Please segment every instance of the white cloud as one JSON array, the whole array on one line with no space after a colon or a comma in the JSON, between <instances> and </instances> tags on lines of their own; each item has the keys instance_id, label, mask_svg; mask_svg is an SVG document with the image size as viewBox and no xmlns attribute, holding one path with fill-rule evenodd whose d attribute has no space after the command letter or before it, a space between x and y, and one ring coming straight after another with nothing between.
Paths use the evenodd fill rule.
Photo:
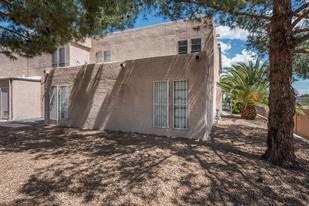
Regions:
<instances>
[{"instance_id":1,"label":"white cloud","mask_svg":"<svg viewBox=\"0 0 309 206\"><path fill-rule=\"evenodd\" d=\"M309 79L306 79L304 80L299 81L302 83L309 83Z\"/></svg>"},{"instance_id":2,"label":"white cloud","mask_svg":"<svg viewBox=\"0 0 309 206\"><path fill-rule=\"evenodd\" d=\"M246 41L249 34L249 32L247 30L241 29L237 27L234 29L229 28L231 27L225 26L218 26L216 29L216 33L220 35L219 39L238 39L244 41Z\"/></svg>"},{"instance_id":3,"label":"white cloud","mask_svg":"<svg viewBox=\"0 0 309 206\"><path fill-rule=\"evenodd\" d=\"M220 41L219 42L221 46L221 50L222 54L228 54L227 52L230 48L231 50L231 44L229 43L224 43Z\"/></svg>"},{"instance_id":4,"label":"white cloud","mask_svg":"<svg viewBox=\"0 0 309 206\"><path fill-rule=\"evenodd\" d=\"M309 89L297 89L297 90L299 94L299 95L308 94L309 94Z\"/></svg>"},{"instance_id":5,"label":"white cloud","mask_svg":"<svg viewBox=\"0 0 309 206\"><path fill-rule=\"evenodd\" d=\"M228 58L225 54L222 53L222 67L231 67L233 65L238 63L239 62L243 62L247 64L248 64L249 61L255 61L256 59L256 53L248 51L244 49L245 50L242 50L241 54L237 54L233 57L232 58Z\"/></svg>"}]
</instances>

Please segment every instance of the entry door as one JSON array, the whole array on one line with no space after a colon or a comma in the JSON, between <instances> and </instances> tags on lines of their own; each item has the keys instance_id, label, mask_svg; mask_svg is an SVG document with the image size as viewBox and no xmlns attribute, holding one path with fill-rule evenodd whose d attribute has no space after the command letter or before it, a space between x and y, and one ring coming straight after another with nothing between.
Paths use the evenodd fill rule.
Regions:
<instances>
[{"instance_id":1,"label":"entry door","mask_svg":"<svg viewBox=\"0 0 309 206\"><path fill-rule=\"evenodd\" d=\"M57 120L57 122L61 124L66 122L67 119L68 121L68 87L66 86L53 86L51 87L50 100L50 119L53 120Z\"/></svg>"},{"instance_id":2,"label":"entry door","mask_svg":"<svg viewBox=\"0 0 309 206\"><path fill-rule=\"evenodd\" d=\"M8 88L0 88L0 97L1 101L0 112L0 117L1 119L5 119L5 120L9 119L9 97Z\"/></svg>"}]
</instances>

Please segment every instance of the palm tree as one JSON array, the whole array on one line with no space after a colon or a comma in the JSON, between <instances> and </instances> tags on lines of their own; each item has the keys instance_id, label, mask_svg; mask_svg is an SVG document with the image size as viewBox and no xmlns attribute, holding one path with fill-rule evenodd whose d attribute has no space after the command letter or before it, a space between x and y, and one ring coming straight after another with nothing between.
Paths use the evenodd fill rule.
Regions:
<instances>
[{"instance_id":1,"label":"palm tree","mask_svg":"<svg viewBox=\"0 0 309 206\"><path fill-rule=\"evenodd\" d=\"M231 67L227 68L220 78L218 85L221 89L227 93L234 102L240 102L243 107L241 111L241 117L245 119L255 119L256 115L256 110L255 105L267 106L269 84L268 77L268 70L269 72L267 61L261 65L259 58L255 62L250 61L248 65L244 63L239 63Z\"/></svg>"}]
</instances>

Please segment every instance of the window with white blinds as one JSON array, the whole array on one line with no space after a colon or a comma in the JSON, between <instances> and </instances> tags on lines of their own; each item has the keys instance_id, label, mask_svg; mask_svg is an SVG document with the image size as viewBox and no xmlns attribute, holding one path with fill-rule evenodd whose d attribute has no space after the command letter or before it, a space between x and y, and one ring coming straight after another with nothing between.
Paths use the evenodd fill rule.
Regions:
<instances>
[{"instance_id":1,"label":"window with white blinds","mask_svg":"<svg viewBox=\"0 0 309 206\"><path fill-rule=\"evenodd\" d=\"M50 95L50 119L55 120L67 120L68 118L68 112L69 104L68 106L69 98L69 91L68 86L51 86Z\"/></svg>"},{"instance_id":2,"label":"window with white blinds","mask_svg":"<svg viewBox=\"0 0 309 206\"><path fill-rule=\"evenodd\" d=\"M59 90L60 94L59 93L60 101L59 99L60 107L60 112L59 110L60 115L60 119L68 119L68 107L69 109L68 102L69 99L68 98L69 93L68 95L68 86L59 86Z\"/></svg>"},{"instance_id":3,"label":"window with white blinds","mask_svg":"<svg viewBox=\"0 0 309 206\"><path fill-rule=\"evenodd\" d=\"M59 51L59 67L64 67L65 65L65 48L60 48Z\"/></svg>"},{"instance_id":4,"label":"window with white blinds","mask_svg":"<svg viewBox=\"0 0 309 206\"><path fill-rule=\"evenodd\" d=\"M168 128L169 123L168 125L169 101L169 92L168 81L155 81L153 85L153 126L156 127L164 128Z\"/></svg>"},{"instance_id":5,"label":"window with white blinds","mask_svg":"<svg viewBox=\"0 0 309 206\"><path fill-rule=\"evenodd\" d=\"M174 81L173 90L174 88L173 99L173 107L174 111L173 118L173 128L178 129L187 129L187 111L188 105L187 107L188 91L188 81L186 80L182 80L180 81Z\"/></svg>"},{"instance_id":6,"label":"window with white blinds","mask_svg":"<svg viewBox=\"0 0 309 206\"><path fill-rule=\"evenodd\" d=\"M57 92L58 94L57 90L57 86L51 86L50 95L50 99L49 103L50 109L50 119L55 120L57 120L58 115L57 114L58 106L57 101L58 97Z\"/></svg>"}]
</instances>

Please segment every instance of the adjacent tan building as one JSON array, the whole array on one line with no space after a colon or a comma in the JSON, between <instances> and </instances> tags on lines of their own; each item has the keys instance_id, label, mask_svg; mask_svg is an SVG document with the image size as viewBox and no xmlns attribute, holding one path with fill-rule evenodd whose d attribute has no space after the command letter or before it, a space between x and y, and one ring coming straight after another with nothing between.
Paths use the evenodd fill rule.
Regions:
<instances>
[{"instance_id":1,"label":"adjacent tan building","mask_svg":"<svg viewBox=\"0 0 309 206\"><path fill-rule=\"evenodd\" d=\"M15 120L28 119L42 117L41 105L42 99L41 81L39 80L23 78L0 78L0 120Z\"/></svg>"},{"instance_id":2,"label":"adjacent tan building","mask_svg":"<svg viewBox=\"0 0 309 206\"><path fill-rule=\"evenodd\" d=\"M45 115L46 123L55 123L68 126L92 129L115 130L200 139L206 139L211 129L216 113L216 109L220 109L220 91L216 85L219 78L220 63L219 58L219 50L213 21L209 19L201 23L186 21L173 22L120 32L111 34L97 40L93 38L90 43L89 58L90 64L79 66L71 66L63 68L55 68L46 73L45 90ZM77 49L74 54L81 55ZM83 52L83 56L87 57L87 52ZM84 46L80 46L85 50Z\"/></svg>"}]
</instances>

